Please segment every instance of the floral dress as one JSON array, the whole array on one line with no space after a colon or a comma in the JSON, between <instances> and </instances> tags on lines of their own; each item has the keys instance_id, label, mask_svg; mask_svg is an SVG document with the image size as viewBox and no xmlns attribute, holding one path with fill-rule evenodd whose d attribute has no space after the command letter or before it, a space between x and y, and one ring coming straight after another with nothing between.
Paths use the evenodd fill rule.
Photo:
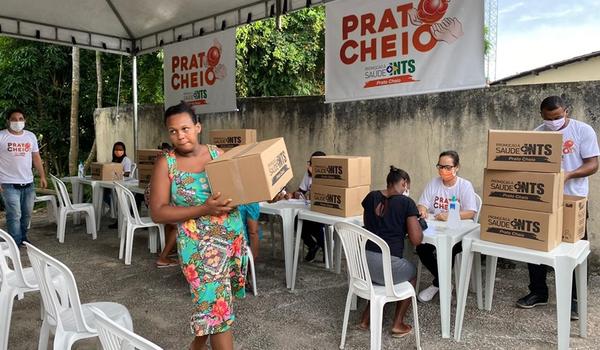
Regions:
<instances>
[{"instance_id":1,"label":"floral dress","mask_svg":"<svg viewBox=\"0 0 600 350\"><path fill-rule=\"evenodd\" d=\"M190 289L195 306L190 322L191 331L197 336L221 333L229 330L235 318L232 307L233 298L243 298L245 294L245 281L247 262L246 241L243 233L242 222L238 210L233 210L228 214L217 216L204 216L178 224L177 246L183 273L190 285ZM196 174L177 170L175 153L171 152L166 154L171 185L171 204L178 206L193 206L202 205L212 194L205 171ZM211 158L218 158L218 149L208 145Z\"/></svg>"}]
</instances>

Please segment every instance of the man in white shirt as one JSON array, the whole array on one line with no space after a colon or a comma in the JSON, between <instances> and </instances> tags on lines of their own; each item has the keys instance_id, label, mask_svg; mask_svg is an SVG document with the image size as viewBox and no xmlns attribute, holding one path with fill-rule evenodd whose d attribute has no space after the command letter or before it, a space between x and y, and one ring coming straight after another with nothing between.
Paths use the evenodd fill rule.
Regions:
<instances>
[{"instance_id":1,"label":"man in white shirt","mask_svg":"<svg viewBox=\"0 0 600 350\"><path fill-rule=\"evenodd\" d=\"M600 152L596 133L591 126L583 122L569 118L564 101L558 96L549 96L542 101L540 108L543 124L537 127L535 131L557 131L563 134L562 165L565 174L564 195L588 196L589 190L589 184L588 177L597 172L599 165L598 158ZM517 301L517 306L523 308L532 308L539 305L547 305L548 297L548 288L546 284L547 267L543 265L536 265L528 264L530 280L530 293ZM572 301L571 320L578 319L576 302ZM572 299L576 296L574 285ZM587 239L587 223L584 238Z\"/></svg>"},{"instance_id":2,"label":"man in white shirt","mask_svg":"<svg viewBox=\"0 0 600 350\"><path fill-rule=\"evenodd\" d=\"M28 228L33 208L35 196L34 176L32 170L32 163L40 175L40 187L47 188L47 183L40 155L36 136L32 133L25 130L25 116L23 111L19 109L12 109L6 112L7 129L0 130L0 194L4 203L6 215L7 230L14 239L18 246L22 246L23 242L28 242L27 235Z\"/></svg>"}]
</instances>

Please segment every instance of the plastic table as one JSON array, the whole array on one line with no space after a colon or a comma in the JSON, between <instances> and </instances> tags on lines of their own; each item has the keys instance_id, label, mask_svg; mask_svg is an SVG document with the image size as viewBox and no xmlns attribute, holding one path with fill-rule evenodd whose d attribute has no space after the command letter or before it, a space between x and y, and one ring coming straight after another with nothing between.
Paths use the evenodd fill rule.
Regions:
<instances>
[{"instance_id":1,"label":"plastic table","mask_svg":"<svg viewBox=\"0 0 600 350\"><path fill-rule=\"evenodd\" d=\"M486 268L485 307L487 311L491 310L497 260L498 257L535 264L541 264L553 267L555 271L557 321L558 327L558 349L569 349L571 296L573 269L576 277L580 333L580 337L587 337L587 259L590 253L590 242L582 240L575 243L562 243L550 252L546 252L490 242L481 240L478 231L463 238L463 261L461 269L455 325L455 339L460 342L466 299L466 289L468 285L474 254L478 253L486 255Z\"/></svg>"}]
</instances>

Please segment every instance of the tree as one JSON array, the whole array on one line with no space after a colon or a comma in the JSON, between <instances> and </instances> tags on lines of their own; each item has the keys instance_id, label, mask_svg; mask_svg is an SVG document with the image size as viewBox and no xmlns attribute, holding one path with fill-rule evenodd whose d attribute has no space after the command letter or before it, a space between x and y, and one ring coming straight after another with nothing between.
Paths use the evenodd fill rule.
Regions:
<instances>
[{"instance_id":1,"label":"tree","mask_svg":"<svg viewBox=\"0 0 600 350\"><path fill-rule=\"evenodd\" d=\"M69 174L72 176L77 173L79 149L79 128L78 124L79 114L79 97L80 83L79 64L80 66L79 57L79 48L74 46L72 47L72 70L71 93L70 131L69 165Z\"/></svg>"},{"instance_id":2,"label":"tree","mask_svg":"<svg viewBox=\"0 0 600 350\"><path fill-rule=\"evenodd\" d=\"M236 50L237 61L236 74L237 78L236 85L238 96L270 96L323 94L324 90L324 45L325 11L323 6L302 10L281 17L281 30L277 29L276 19L269 19L256 22L246 26L238 27Z\"/></svg>"}]
</instances>

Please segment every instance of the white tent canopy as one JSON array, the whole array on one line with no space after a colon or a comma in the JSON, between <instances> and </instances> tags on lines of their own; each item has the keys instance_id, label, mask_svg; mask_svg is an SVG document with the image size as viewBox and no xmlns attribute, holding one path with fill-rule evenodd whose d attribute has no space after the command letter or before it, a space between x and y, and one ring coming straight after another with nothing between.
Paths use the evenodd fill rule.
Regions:
<instances>
[{"instance_id":1,"label":"white tent canopy","mask_svg":"<svg viewBox=\"0 0 600 350\"><path fill-rule=\"evenodd\" d=\"M169 0L0 0L0 34L14 37L100 50L109 52L134 55L155 50L164 45L244 24L278 14L283 14L309 6L324 3L328 0Z\"/></svg>"}]
</instances>

